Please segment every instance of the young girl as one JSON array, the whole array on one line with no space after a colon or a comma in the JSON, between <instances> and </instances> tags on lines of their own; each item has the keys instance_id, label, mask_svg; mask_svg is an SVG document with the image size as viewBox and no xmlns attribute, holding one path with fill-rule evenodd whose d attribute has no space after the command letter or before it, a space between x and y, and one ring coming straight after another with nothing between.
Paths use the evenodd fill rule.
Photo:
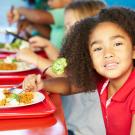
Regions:
<instances>
[{"instance_id":1,"label":"young girl","mask_svg":"<svg viewBox=\"0 0 135 135\"><path fill-rule=\"evenodd\" d=\"M135 39L134 37L135 33L135 12L131 10L124 8L111 8L102 10L99 15L93 18L86 19L77 24L71 31L65 40L65 44L60 55L66 57L68 62L67 73L72 79L63 78L59 78L42 82L40 78L36 84L33 82L37 88L44 88L48 91L58 90L58 88L61 88L61 93L66 94L75 93L88 90L94 90L91 87L91 81L98 83L97 87L99 93L103 116L106 128L106 135L117 135L115 134L123 135L134 135L135 131L135 88L134 84L135 78L135 72L132 59L134 58L135 50L134 51ZM28 84L24 83L24 88L28 88ZM91 77L91 73L93 73L92 79Z\"/></svg>"},{"instance_id":2,"label":"young girl","mask_svg":"<svg viewBox=\"0 0 135 135\"><path fill-rule=\"evenodd\" d=\"M83 21L74 28L65 40L65 44L61 53L61 55L67 58L69 66L67 68L67 74L72 75L73 80L77 86L85 88L90 89L90 82L91 74L95 69L95 74L92 79L97 80L98 84L98 90L100 98L103 115L106 128L107 135L117 135L116 131L120 135L134 135L135 131L135 88L134 83L135 79L134 74L135 76L135 71L133 65L133 60L135 52L134 46L135 44L135 37L134 39L135 30L134 26L135 20L135 12L131 10L123 8L112 8L106 9L101 11L97 17L88 19ZM100 78L95 77L100 74ZM101 79L101 75L104 79Z\"/></svg>"}]
</instances>

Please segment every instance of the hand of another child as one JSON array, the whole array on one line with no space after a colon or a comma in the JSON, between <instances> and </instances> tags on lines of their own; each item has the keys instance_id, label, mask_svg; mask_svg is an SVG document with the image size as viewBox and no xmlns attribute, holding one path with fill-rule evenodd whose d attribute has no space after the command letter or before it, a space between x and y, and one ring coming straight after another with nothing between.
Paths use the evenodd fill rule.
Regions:
<instances>
[{"instance_id":1,"label":"hand of another child","mask_svg":"<svg viewBox=\"0 0 135 135\"><path fill-rule=\"evenodd\" d=\"M19 61L20 60L30 63L37 65L37 61L38 57L37 54L36 54L32 51L33 50L29 48L25 48L20 50L19 50L16 55L16 57Z\"/></svg>"},{"instance_id":2,"label":"hand of another child","mask_svg":"<svg viewBox=\"0 0 135 135\"><path fill-rule=\"evenodd\" d=\"M34 36L35 37L31 37L29 40L29 42L32 48L46 48L46 47L50 46L50 41L42 37L38 36Z\"/></svg>"},{"instance_id":3,"label":"hand of another child","mask_svg":"<svg viewBox=\"0 0 135 135\"><path fill-rule=\"evenodd\" d=\"M36 75L34 74L30 74L32 75L29 75L24 79L23 84L23 90L30 91L38 91L42 89L43 89L44 84L43 86L43 80L41 79L41 75L40 74Z\"/></svg>"}]
</instances>

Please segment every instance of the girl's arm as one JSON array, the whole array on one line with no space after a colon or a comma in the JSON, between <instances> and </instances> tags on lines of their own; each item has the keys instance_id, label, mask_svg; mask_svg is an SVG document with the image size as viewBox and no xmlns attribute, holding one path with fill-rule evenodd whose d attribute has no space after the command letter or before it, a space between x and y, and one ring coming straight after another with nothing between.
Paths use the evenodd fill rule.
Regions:
<instances>
[{"instance_id":1,"label":"girl's arm","mask_svg":"<svg viewBox=\"0 0 135 135\"><path fill-rule=\"evenodd\" d=\"M83 92L83 89L78 87L72 83L70 81L67 77L58 77L56 78L52 78L44 81L44 86L43 86L46 91L53 93L58 93L64 95L68 95L78 93Z\"/></svg>"},{"instance_id":2,"label":"girl's arm","mask_svg":"<svg viewBox=\"0 0 135 135\"><path fill-rule=\"evenodd\" d=\"M24 79L23 84L23 88L24 90L28 90L37 91L43 89L46 91L50 92L51 93L57 93L63 95L68 95L77 93L82 92L82 89L77 87L78 86L73 85L73 83L71 83L69 79L65 77L60 77L43 80L41 79L41 75L37 75L34 74L30 75L29 75Z\"/></svg>"},{"instance_id":3,"label":"girl's arm","mask_svg":"<svg viewBox=\"0 0 135 135\"><path fill-rule=\"evenodd\" d=\"M132 117L132 121L131 128L130 135L135 135L135 114L134 113Z\"/></svg>"}]
</instances>

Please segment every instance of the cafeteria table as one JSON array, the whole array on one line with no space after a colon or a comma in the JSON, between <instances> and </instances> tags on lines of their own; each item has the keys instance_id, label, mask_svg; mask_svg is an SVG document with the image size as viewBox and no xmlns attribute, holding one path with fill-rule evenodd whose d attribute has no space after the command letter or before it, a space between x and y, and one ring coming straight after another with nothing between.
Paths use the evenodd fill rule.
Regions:
<instances>
[{"instance_id":1,"label":"cafeteria table","mask_svg":"<svg viewBox=\"0 0 135 135\"><path fill-rule=\"evenodd\" d=\"M18 118L10 117L2 117L1 108L0 109L0 135L68 135L64 116L64 115L61 98L59 94L48 94L46 95L51 102L55 109L54 111L53 109L53 113L47 114L49 115L34 117L16 117ZM35 73L37 74L41 72L37 69L32 69L34 70L24 72L12 73L0 73L0 87L10 87L13 85L15 85L22 82L24 78L27 74L31 74ZM4 58L6 54L3 54ZM35 106L34 104L33 106ZM2 54L1 55L2 57ZM9 114L10 116L10 113Z\"/></svg>"},{"instance_id":2,"label":"cafeteria table","mask_svg":"<svg viewBox=\"0 0 135 135\"><path fill-rule=\"evenodd\" d=\"M0 135L67 135L67 130L66 128L64 116L62 107L60 95L56 94L50 94L51 101L52 101L56 108L56 111L51 115L45 117L33 118L29 118L5 119L0 119Z\"/></svg>"}]
</instances>

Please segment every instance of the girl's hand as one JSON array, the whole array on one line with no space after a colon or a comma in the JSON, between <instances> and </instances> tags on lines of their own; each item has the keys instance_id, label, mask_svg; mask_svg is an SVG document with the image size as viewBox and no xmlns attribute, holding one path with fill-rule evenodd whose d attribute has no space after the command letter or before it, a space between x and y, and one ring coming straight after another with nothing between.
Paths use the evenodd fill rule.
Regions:
<instances>
[{"instance_id":1,"label":"girl's hand","mask_svg":"<svg viewBox=\"0 0 135 135\"><path fill-rule=\"evenodd\" d=\"M44 84L42 78L41 80L41 75L39 74L40 75L31 74L33 75L29 75L24 79L23 84L23 90L30 91L39 91L39 90L43 89Z\"/></svg>"},{"instance_id":2,"label":"girl's hand","mask_svg":"<svg viewBox=\"0 0 135 135\"><path fill-rule=\"evenodd\" d=\"M32 48L45 48L49 46L50 46L50 44L49 40L46 39L39 36L34 36L36 37L31 37L29 40L29 42Z\"/></svg>"},{"instance_id":3,"label":"girl's hand","mask_svg":"<svg viewBox=\"0 0 135 135\"><path fill-rule=\"evenodd\" d=\"M16 55L16 57L19 61L20 60L36 65L37 65L38 58L37 54L36 54L29 48L26 48L19 50Z\"/></svg>"}]
</instances>

